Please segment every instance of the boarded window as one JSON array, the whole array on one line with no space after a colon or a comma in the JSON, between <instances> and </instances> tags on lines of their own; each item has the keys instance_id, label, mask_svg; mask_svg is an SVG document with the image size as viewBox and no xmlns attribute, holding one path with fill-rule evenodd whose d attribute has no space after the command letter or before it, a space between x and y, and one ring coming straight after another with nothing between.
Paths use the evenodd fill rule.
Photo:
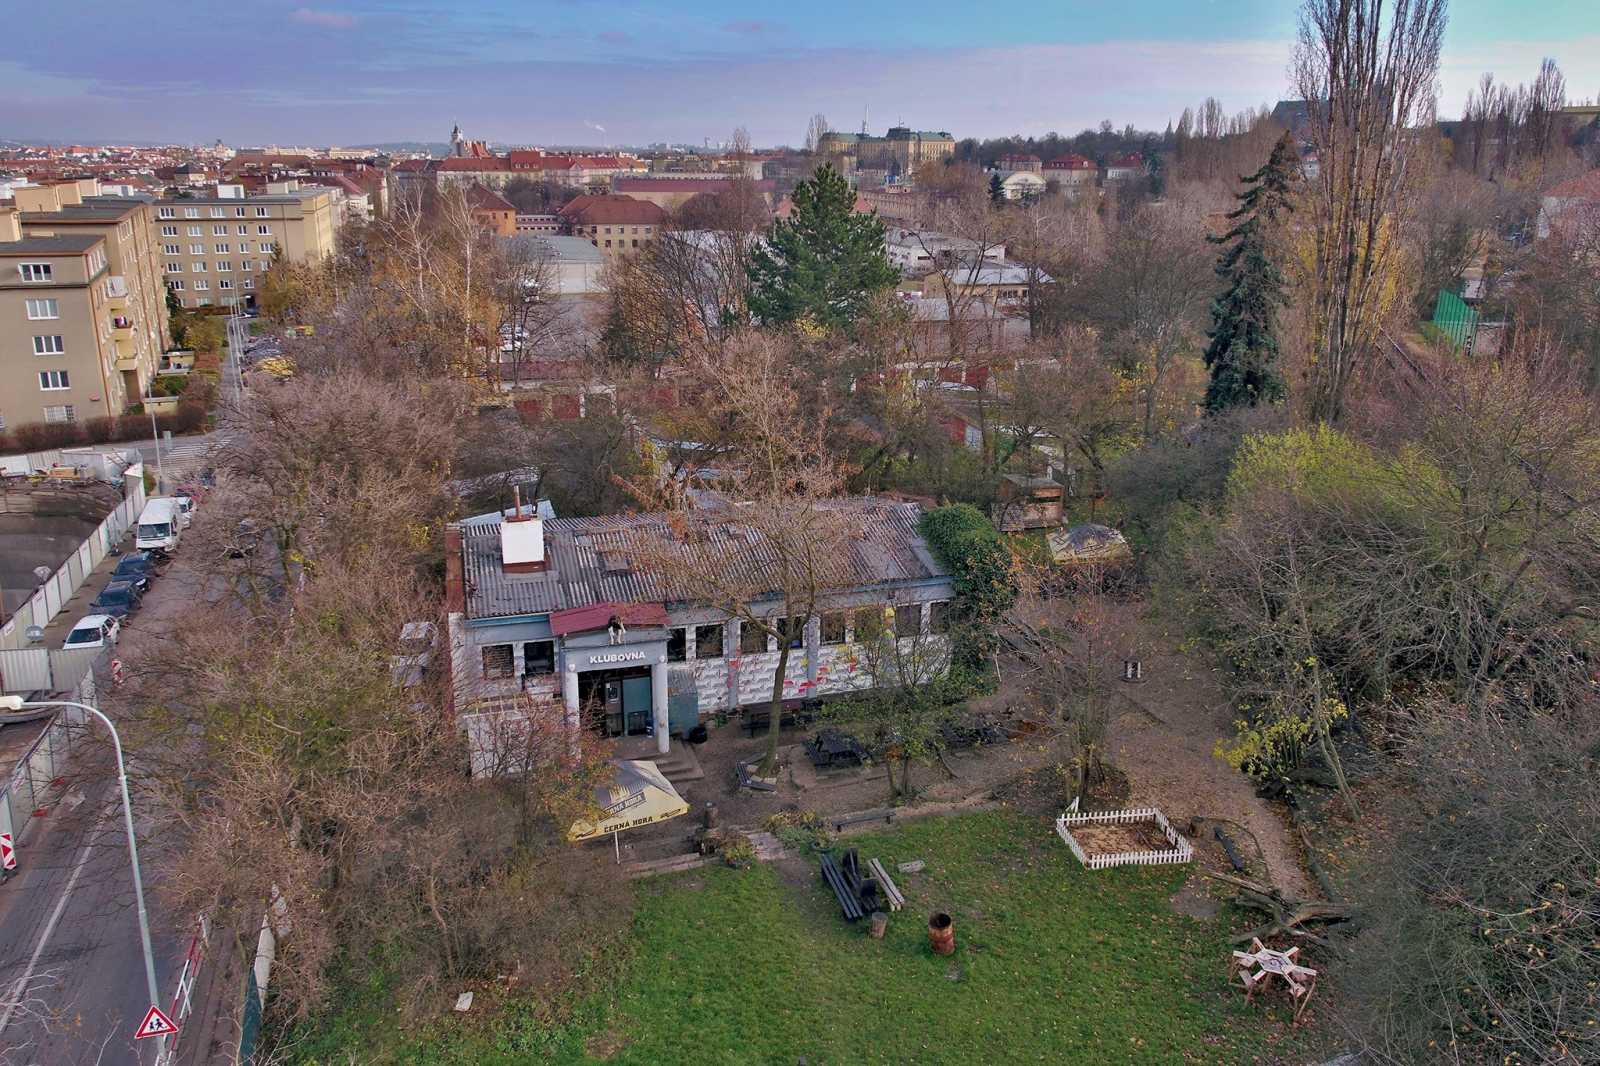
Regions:
<instances>
[{"instance_id":1,"label":"boarded window","mask_svg":"<svg viewBox=\"0 0 1600 1066\"><path fill-rule=\"evenodd\" d=\"M741 624L740 648L741 654L758 654L767 651L767 635L764 629L751 623L746 622Z\"/></svg>"},{"instance_id":2,"label":"boarded window","mask_svg":"<svg viewBox=\"0 0 1600 1066\"><path fill-rule=\"evenodd\" d=\"M500 679L513 677L514 671L514 654L512 644L484 646L482 652L483 673L484 679Z\"/></svg>"},{"instance_id":3,"label":"boarded window","mask_svg":"<svg viewBox=\"0 0 1600 1066\"><path fill-rule=\"evenodd\" d=\"M901 605L894 608L894 626L896 638L910 638L919 636L921 632L921 605L916 603L911 605Z\"/></svg>"},{"instance_id":4,"label":"boarded window","mask_svg":"<svg viewBox=\"0 0 1600 1066\"><path fill-rule=\"evenodd\" d=\"M824 645L834 645L846 643L846 639L848 616L843 613L831 613L822 615L820 626L820 642Z\"/></svg>"},{"instance_id":5,"label":"boarded window","mask_svg":"<svg viewBox=\"0 0 1600 1066\"><path fill-rule=\"evenodd\" d=\"M695 626L696 659L702 659L720 658L723 656L724 628L721 624Z\"/></svg>"},{"instance_id":6,"label":"boarded window","mask_svg":"<svg viewBox=\"0 0 1600 1066\"><path fill-rule=\"evenodd\" d=\"M555 672L555 646L553 641L536 641L524 643L524 675L545 675Z\"/></svg>"}]
</instances>

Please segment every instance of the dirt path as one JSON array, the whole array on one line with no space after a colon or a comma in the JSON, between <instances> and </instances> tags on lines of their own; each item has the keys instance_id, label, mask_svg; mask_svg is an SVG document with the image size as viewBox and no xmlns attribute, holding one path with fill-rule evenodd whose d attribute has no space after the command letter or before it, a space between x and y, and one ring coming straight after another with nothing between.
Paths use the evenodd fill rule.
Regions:
<instances>
[{"instance_id":1,"label":"dirt path","mask_svg":"<svg viewBox=\"0 0 1600 1066\"><path fill-rule=\"evenodd\" d=\"M1198 657L1177 651L1175 640L1154 620L1144 617L1128 620L1129 630L1138 633L1145 681L1138 685L1118 684L1126 708L1110 725L1111 760L1128 775L1131 788L1130 803L1153 802L1176 824L1186 825L1192 817L1236 823L1255 842L1241 841L1247 852L1258 850L1275 883L1289 895L1306 895L1312 891L1285 816L1255 794L1250 781L1215 755L1217 741L1232 738L1229 703L1214 671ZM1208 830L1196 845L1207 851L1217 847Z\"/></svg>"}]
</instances>

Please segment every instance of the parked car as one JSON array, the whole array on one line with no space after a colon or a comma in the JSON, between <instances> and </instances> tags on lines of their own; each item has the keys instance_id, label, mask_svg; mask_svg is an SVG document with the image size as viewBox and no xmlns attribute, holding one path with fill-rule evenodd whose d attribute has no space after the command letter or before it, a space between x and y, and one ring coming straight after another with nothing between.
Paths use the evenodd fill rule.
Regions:
<instances>
[{"instance_id":1,"label":"parked car","mask_svg":"<svg viewBox=\"0 0 1600 1066\"><path fill-rule=\"evenodd\" d=\"M112 574L111 581L131 581L136 585L141 594L147 592L150 580L154 573L154 556L148 552L133 552L122 556Z\"/></svg>"},{"instance_id":2,"label":"parked car","mask_svg":"<svg viewBox=\"0 0 1600 1066\"><path fill-rule=\"evenodd\" d=\"M66 637L63 647L67 649L92 648L106 647L115 643L120 633L120 622L116 617L106 614L89 614L80 619Z\"/></svg>"},{"instance_id":3,"label":"parked car","mask_svg":"<svg viewBox=\"0 0 1600 1066\"><path fill-rule=\"evenodd\" d=\"M131 581L113 581L106 586L91 604L92 608L120 619L124 619L139 607L143 595Z\"/></svg>"}]
</instances>

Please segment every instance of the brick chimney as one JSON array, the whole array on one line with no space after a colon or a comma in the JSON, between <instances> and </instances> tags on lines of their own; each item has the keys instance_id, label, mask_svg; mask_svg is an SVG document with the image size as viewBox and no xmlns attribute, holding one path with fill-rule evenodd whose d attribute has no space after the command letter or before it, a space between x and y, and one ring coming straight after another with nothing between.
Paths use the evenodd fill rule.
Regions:
<instances>
[{"instance_id":1,"label":"brick chimney","mask_svg":"<svg viewBox=\"0 0 1600 1066\"><path fill-rule=\"evenodd\" d=\"M547 569L542 528L542 520L535 516L523 516L519 486L514 491L515 509L513 515L502 520L500 536L503 568L506 573L533 573Z\"/></svg>"}]
</instances>

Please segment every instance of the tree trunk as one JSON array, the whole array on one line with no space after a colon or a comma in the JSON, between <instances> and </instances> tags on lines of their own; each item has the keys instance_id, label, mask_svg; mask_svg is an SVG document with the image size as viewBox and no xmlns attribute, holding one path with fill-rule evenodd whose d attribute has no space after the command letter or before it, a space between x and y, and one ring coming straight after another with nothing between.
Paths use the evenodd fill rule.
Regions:
<instances>
[{"instance_id":1,"label":"tree trunk","mask_svg":"<svg viewBox=\"0 0 1600 1066\"><path fill-rule=\"evenodd\" d=\"M787 620L779 629L779 657L775 672L770 703L770 715L766 749L759 771L762 777L772 777L776 772L783 699L783 688L790 653L789 624Z\"/></svg>"}]
</instances>

